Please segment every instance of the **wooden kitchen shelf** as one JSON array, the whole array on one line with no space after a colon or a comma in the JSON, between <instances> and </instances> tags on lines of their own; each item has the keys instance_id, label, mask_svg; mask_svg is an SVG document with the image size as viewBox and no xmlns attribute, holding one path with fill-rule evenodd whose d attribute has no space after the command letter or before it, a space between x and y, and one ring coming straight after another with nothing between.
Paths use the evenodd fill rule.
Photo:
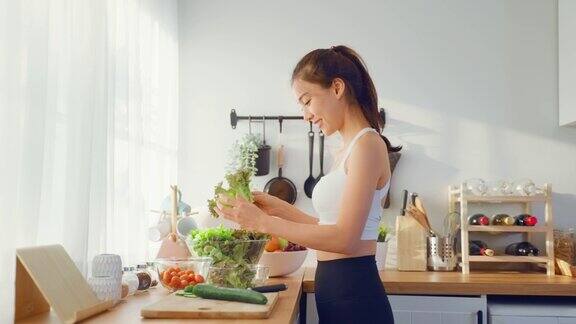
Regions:
<instances>
[{"instance_id":1,"label":"wooden kitchen shelf","mask_svg":"<svg viewBox=\"0 0 576 324\"><path fill-rule=\"evenodd\" d=\"M536 226L532 227L524 226L500 226L492 225L488 226L474 225L468 225L468 231L471 232L530 232L534 233L535 232L548 232L548 226Z\"/></svg>"},{"instance_id":2,"label":"wooden kitchen shelf","mask_svg":"<svg viewBox=\"0 0 576 324\"><path fill-rule=\"evenodd\" d=\"M544 194L535 196L479 196L466 194L463 184L459 186L451 186L448 191L449 199L449 212L454 212L458 209L460 213L461 235L461 246L462 274L470 274L470 262L502 263L507 262L514 263L518 262L529 263L546 263L546 272L548 276L555 276L554 257L553 220L551 196L551 185L547 184L544 185ZM523 233L525 241L531 241L532 233L544 233L546 242L545 256L515 256L509 255L487 256L475 256L469 255L469 234L472 232L489 232L505 234L508 233ZM534 227L512 226L486 226L468 225L468 203L489 203L500 204L521 203L523 206L523 212L531 215L532 203L544 203L544 210L545 212L543 224Z\"/></svg>"},{"instance_id":3,"label":"wooden kitchen shelf","mask_svg":"<svg viewBox=\"0 0 576 324\"><path fill-rule=\"evenodd\" d=\"M466 198L469 203L479 202L488 203L516 203L539 202L546 202L546 195L539 195L537 196L467 196ZM458 202L460 202L462 198L458 198Z\"/></svg>"},{"instance_id":4,"label":"wooden kitchen shelf","mask_svg":"<svg viewBox=\"0 0 576 324\"><path fill-rule=\"evenodd\" d=\"M523 263L543 263L548 262L549 258L544 256L519 256L507 255L489 256L485 256L469 255L469 262L500 262Z\"/></svg>"}]
</instances>

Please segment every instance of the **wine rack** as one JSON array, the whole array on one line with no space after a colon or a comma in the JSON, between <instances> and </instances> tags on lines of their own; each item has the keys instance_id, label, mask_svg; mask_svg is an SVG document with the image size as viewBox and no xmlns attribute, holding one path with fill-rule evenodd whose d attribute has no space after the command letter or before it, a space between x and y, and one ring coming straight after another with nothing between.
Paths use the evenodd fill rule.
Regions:
<instances>
[{"instance_id":1,"label":"wine rack","mask_svg":"<svg viewBox=\"0 0 576 324\"><path fill-rule=\"evenodd\" d=\"M458 186L450 186L449 191L449 212L456 212L459 208L461 229L461 248L462 274L470 274L470 262L497 262L520 263L531 263L544 264L546 268L546 272L548 276L553 276L555 272L554 261L553 218L551 196L551 184L544 184L543 194L531 196L477 196L467 193L463 184ZM545 237L545 256L519 256L505 255L485 256L469 255L469 234L472 232L520 233L523 233L525 241L531 241L533 233L544 233ZM531 215L533 203L544 203L544 223L532 227L518 226L493 225L485 226L468 224L468 205L475 203L488 203L501 204L520 203L523 207L523 212Z\"/></svg>"}]
</instances>

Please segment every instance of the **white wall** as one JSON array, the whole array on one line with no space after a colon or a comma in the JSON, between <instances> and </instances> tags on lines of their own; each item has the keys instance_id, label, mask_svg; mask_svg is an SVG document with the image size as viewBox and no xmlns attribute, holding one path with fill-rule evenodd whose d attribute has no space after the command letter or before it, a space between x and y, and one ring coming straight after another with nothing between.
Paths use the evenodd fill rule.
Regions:
<instances>
[{"instance_id":1,"label":"white wall","mask_svg":"<svg viewBox=\"0 0 576 324\"><path fill-rule=\"evenodd\" d=\"M382 107L387 108L390 118L386 133L393 143L404 145L403 155L393 179L392 190L393 200L387 216L396 216L400 203L400 192L404 187L420 193L432 217L432 225L439 228L447 208L447 186L472 177L511 179L529 177L539 183L552 182L555 193L554 204L557 224L572 227L576 221L576 129L558 127L557 2L536 0L444 1L292 1L286 4L262 1L180 1L180 130L179 180L186 200L202 205L210 195L213 185L222 179L228 149L233 141L247 131L247 123L242 121L235 131L229 125L229 110L235 108L241 114L300 114L289 84L291 70L301 56L312 49L346 43L363 55L376 84ZM285 173L301 189L307 175L307 123L288 121L284 125L288 157ZM311 203L300 190L297 206L311 212ZM273 146L277 139L277 124L269 124L270 135L267 139ZM277 172L273 171L269 176L257 179L256 185L260 187ZM329 138L332 148L338 144L338 138Z\"/></svg>"},{"instance_id":2,"label":"white wall","mask_svg":"<svg viewBox=\"0 0 576 324\"><path fill-rule=\"evenodd\" d=\"M576 1L566 0L558 0L558 21L559 75L559 113L560 125L567 125L576 126L576 93L573 88L576 84Z\"/></svg>"}]
</instances>

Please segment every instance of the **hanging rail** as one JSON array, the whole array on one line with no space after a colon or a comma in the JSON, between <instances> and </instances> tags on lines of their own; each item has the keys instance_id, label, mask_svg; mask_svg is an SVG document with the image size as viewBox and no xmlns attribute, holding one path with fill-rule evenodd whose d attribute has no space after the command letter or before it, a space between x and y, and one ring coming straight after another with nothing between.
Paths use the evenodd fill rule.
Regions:
<instances>
[{"instance_id":1,"label":"hanging rail","mask_svg":"<svg viewBox=\"0 0 576 324\"><path fill-rule=\"evenodd\" d=\"M248 116L241 116L237 115L235 109L232 109L230 113L230 123L232 128L235 129L239 120L247 120L251 119L256 122L258 121L267 120L303 120L303 116Z\"/></svg>"}]
</instances>

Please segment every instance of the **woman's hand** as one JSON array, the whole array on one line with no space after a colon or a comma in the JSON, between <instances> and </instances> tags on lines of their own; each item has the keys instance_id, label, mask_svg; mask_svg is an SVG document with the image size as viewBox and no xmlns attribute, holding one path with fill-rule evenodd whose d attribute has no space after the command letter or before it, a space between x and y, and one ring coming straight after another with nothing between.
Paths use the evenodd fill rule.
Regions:
<instances>
[{"instance_id":1,"label":"woman's hand","mask_svg":"<svg viewBox=\"0 0 576 324\"><path fill-rule=\"evenodd\" d=\"M249 230L261 232L265 232L264 228L264 224L268 216L267 214L255 205L247 201L241 197L230 198L223 195L218 198L216 209L214 209L218 215L239 224L243 228Z\"/></svg>"},{"instance_id":2,"label":"woman's hand","mask_svg":"<svg viewBox=\"0 0 576 324\"><path fill-rule=\"evenodd\" d=\"M267 214L279 217L281 217L282 212L285 208L288 203L284 201L279 198L263 192L257 191L252 192L254 199L254 204Z\"/></svg>"}]
</instances>

